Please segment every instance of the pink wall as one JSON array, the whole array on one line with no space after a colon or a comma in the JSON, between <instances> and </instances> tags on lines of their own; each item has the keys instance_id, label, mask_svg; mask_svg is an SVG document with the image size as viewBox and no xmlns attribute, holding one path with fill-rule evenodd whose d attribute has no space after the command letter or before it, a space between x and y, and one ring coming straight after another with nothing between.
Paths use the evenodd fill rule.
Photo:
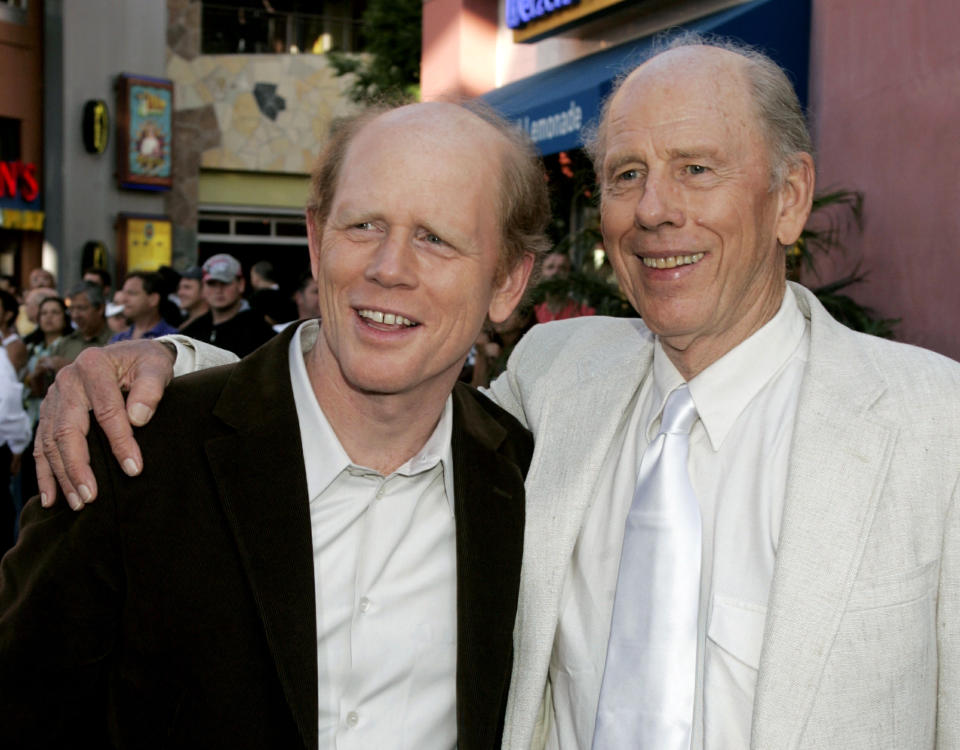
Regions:
<instances>
[{"instance_id":1,"label":"pink wall","mask_svg":"<svg viewBox=\"0 0 960 750\"><path fill-rule=\"evenodd\" d=\"M423 101L445 97L475 97L495 86L497 21L498 5L497 0L425 0L423 7L421 78L421 92Z\"/></svg>"},{"instance_id":2,"label":"pink wall","mask_svg":"<svg viewBox=\"0 0 960 750\"><path fill-rule=\"evenodd\" d=\"M865 228L861 237L849 237L849 250L820 275L827 281L861 261L861 268L869 272L868 280L854 288L850 295L887 317L900 317L895 337L960 359L960 246L960 176L960 13L960 4L953 0L814 0L811 65L811 104L818 155L818 186L860 189L865 195Z\"/></svg>"}]
</instances>

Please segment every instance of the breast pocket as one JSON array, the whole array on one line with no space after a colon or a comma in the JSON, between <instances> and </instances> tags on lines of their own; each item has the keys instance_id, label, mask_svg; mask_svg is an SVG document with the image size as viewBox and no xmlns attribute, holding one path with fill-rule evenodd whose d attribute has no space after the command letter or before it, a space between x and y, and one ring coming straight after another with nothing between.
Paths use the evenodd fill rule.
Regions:
<instances>
[{"instance_id":1,"label":"breast pocket","mask_svg":"<svg viewBox=\"0 0 960 750\"><path fill-rule=\"evenodd\" d=\"M766 616L766 607L758 604L747 602L722 595L714 595L707 636L717 647L754 671L758 670Z\"/></svg>"}]
</instances>

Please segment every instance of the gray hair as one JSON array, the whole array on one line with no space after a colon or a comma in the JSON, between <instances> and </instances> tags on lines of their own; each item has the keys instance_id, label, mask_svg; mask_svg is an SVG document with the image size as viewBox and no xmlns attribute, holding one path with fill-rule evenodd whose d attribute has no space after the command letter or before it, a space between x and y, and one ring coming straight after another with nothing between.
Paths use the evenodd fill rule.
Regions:
<instances>
[{"instance_id":1,"label":"gray hair","mask_svg":"<svg viewBox=\"0 0 960 750\"><path fill-rule=\"evenodd\" d=\"M104 305L104 298L103 287L99 284L89 281L82 281L73 287L68 294L68 298L73 299L76 295L85 294L88 300L93 307L100 307Z\"/></svg>"},{"instance_id":2,"label":"gray hair","mask_svg":"<svg viewBox=\"0 0 960 750\"><path fill-rule=\"evenodd\" d=\"M792 84L783 69L767 55L755 48L729 39L702 35L695 32L685 32L679 35L658 37L644 60L616 78L612 91L604 102L598 121L584 130L585 149L593 162L598 181L602 181L602 165L606 150L606 129L611 103L629 75L645 62L667 51L685 47L705 46L719 48L738 55L745 60L744 72L751 90L751 96L768 149L768 154L772 172L771 190L782 185L790 168L794 166L799 153L814 154L812 141L804 114Z\"/></svg>"}]
</instances>

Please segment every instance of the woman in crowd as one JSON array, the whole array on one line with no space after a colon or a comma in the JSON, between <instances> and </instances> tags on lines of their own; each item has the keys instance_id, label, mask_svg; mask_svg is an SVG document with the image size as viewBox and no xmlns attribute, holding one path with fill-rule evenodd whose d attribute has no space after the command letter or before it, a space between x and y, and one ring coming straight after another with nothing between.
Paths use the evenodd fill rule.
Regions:
<instances>
[{"instance_id":1,"label":"woman in crowd","mask_svg":"<svg viewBox=\"0 0 960 750\"><path fill-rule=\"evenodd\" d=\"M31 424L35 426L37 420L39 405L53 379L54 372L43 366L42 359L50 355L53 346L61 337L70 333L72 329L64 300L59 297L53 296L44 300L39 307L38 320L38 328L25 339L28 346L28 357L25 380L27 387L25 395L25 406L31 418Z\"/></svg>"}]
</instances>

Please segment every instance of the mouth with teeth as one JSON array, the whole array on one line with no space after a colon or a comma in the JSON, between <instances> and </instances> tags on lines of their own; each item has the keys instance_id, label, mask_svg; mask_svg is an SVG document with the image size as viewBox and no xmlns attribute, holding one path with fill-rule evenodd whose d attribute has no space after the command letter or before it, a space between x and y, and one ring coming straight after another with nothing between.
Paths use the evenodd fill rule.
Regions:
<instances>
[{"instance_id":1,"label":"mouth with teeth","mask_svg":"<svg viewBox=\"0 0 960 750\"><path fill-rule=\"evenodd\" d=\"M706 254L702 252L698 252L690 255L679 255L664 257L642 257L641 259L644 265L650 268L661 269L667 269L681 266L694 264L700 261Z\"/></svg>"},{"instance_id":2,"label":"mouth with teeth","mask_svg":"<svg viewBox=\"0 0 960 750\"><path fill-rule=\"evenodd\" d=\"M420 324L399 314L370 309L357 309L358 316L375 325L378 329L385 330L397 330L415 327Z\"/></svg>"}]
</instances>

